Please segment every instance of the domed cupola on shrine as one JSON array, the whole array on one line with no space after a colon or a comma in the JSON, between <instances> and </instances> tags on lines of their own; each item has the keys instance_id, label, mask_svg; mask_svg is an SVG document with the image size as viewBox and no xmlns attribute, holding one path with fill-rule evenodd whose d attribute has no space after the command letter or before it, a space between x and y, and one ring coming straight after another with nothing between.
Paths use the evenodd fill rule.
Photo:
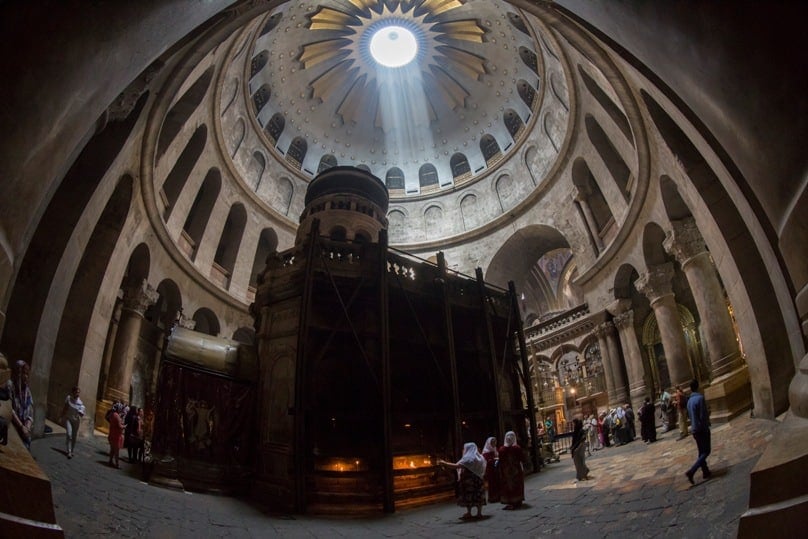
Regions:
<instances>
[{"instance_id":1,"label":"domed cupola on shrine","mask_svg":"<svg viewBox=\"0 0 808 539\"><path fill-rule=\"evenodd\" d=\"M319 220L319 230L330 239L378 243L380 230L387 229L388 194L385 185L377 178L370 173L358 168L347 166L337 166L322 172L309 184L305 198L305 209L301 215L296 240L298 244L307 236L315 219Z\"/></svg>"}]
</instances>

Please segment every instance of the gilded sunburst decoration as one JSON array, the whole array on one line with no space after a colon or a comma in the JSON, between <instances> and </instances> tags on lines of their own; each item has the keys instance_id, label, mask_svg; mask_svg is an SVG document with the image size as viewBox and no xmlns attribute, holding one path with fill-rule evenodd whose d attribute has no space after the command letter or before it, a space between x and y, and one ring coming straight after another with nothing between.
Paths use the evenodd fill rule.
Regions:
<instances>
[{"instance_id":1,"label":"gilded sunburst decoration","mask_svg":"<svg viewBox=\"0 0 808 539\"><path fill-rule=\"evenodd\" d=\"M486 32L475 19L447 19L453 15L462 15L460 1L426 0L422 2L402 2L393 0L373 2L350 1L345 12L323 7L310 17L309 28L315 31L317 41L304 45L299 59L304 69L310 69L323 62L329 63L328 69L311 81L310 88L312 97L324 101L330 98L332 92L337 92L340 103L336 110L343 122L366 125L370 123L388 133L402 125L391 120L383 111L405 104L404 115L417 120L425 119L418 107L425 107L427 121L434 122L440 114L452 114L459 108L463 108L469 95L468 81L479 81L486 72L485 59L480 54L460 47L459 42L483 43ZM371 40L377 32L393 25L409 31L417 44L417 54L413 61L404 66L391 68L379 65L371 53Z\"/></svg>"},{"instance_id":2,"label":"gilded sunburst decoration","mask_svg":"<svg viewBox=\"0 0 808 539\"><path fill-rule=\"evenodd\" d=\"M529 122L540 103L526 103L516 88L525 82L537 91L543 78L519 54L524 47L540 55L533 36L508 23L514 9L503 2L466 0L325 0L314 4L290 2L266 18L273 26L265 26L253 45L249 90L256 105L256 115L272 146L303 172L313 176L325 161L342 165L364 166L384 180L393 170L405 180L390 195L423 194L446 188L486 173L519 144L520 131L512 126ZM459 174L458 161L469 171ZM486 144L494 149L484 156ZM267 89L256 97L259 87Z\"/></svg>"}]
</instances>

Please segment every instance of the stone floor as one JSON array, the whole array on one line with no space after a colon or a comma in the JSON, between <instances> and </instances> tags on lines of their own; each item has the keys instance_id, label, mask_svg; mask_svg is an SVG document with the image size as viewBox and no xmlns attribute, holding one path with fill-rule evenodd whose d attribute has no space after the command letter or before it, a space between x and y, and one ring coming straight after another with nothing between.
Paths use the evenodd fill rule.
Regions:
<instances>
[{"instance_id":1,"label":"stone floor","mask_svg":"<svg viewBox=\"0 0 808 539\"><path fill-rule=\"evenodd\" d=\"M587 461L593 480L575 483L573 465L568 454L526 479L526 504L519 510L505 512L500 504L485 506L483 520L461 521L462 509L451 503L358 519L268 513L244 500L163 489L140 482L138 468L122 462L120 470L107 466L105 437L81 438L73 459L66 459L63 436L56 434L34 441L31 452L51 479L57 519L68 538L100 537L213 538L289 537L293 538L372 537L570 537L735 537L740 516L747 509L750 471L774 432L777 422L742 417L713 429L713 450L709 462L714 478L691 485L683 474L697 455L693 439L677 440L677 431L660 434L658 442L647 445L638 440L624 446L596 451Z\"/></svg>"}]
</instances>

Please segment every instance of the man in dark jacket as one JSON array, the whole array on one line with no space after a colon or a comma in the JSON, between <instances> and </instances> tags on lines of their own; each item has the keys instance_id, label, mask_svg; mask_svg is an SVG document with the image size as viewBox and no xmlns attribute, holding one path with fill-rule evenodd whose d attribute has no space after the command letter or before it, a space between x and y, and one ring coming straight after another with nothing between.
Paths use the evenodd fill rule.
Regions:
<instances>
[{"instance_id":1,"label":"man in dark jacket","mask_svg":"<svg viewBox=\"0 0 808 539\"><path fill-rule=\"evenodd\" d=\"M686 473L686 477L691 484L694 484L694 475L697 469L701 467L704 480L709 479L712 475L707 465L706 460L711 452L711 440L709 416L709 412L706 401L703 395L697 391L699 387L698 380L693 380L690 385L691 390L691 394L687 402L687 409L691 425L691 432L697 444L698 452L698 457L696 461Z\"/></svg>"}]
</instances>

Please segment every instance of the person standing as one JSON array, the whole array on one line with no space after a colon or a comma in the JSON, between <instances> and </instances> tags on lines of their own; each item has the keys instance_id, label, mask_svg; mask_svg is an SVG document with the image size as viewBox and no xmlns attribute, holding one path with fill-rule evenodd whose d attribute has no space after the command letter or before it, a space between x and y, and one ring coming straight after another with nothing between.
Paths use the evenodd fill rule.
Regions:
<instances>
[{"instance_id":1,"label":"person standing","mask_svg":"<svg viewBox=\"0 0 808 539\"><path fill-rule=\"evenodd\" d=\"M109 424L109 429L108 440L110 445L109 464L119 469L119 452L123 443L124 423L122 416L123 407L120 403L116 402L107 417Z\"/></svg>"},{"instance_id":2,"label":"person standing","mask_svg":"<svg viewBox=\"0 0 808 539\"><path fill-rule=\"evenodd\" d=\"M30 369L27 363L22 360L18 360L14 365L12 377L7 383L7 388L12 405L12 423L16 427L25 446L30 450L32 426L34 417L33 410L33 398L28 384L29 380Z\"/></svg>"},{"instance_id":3,"label":"person standing","mask_svg":"<svg viewBox=\"0 0 808 539\"><path fill-rule=\"evenodd\" d=\"M573 429L572 440L570 449L576 471L576 480L581 481L590 479L589 474L590 469L586 466L585 459L585 436L582 420L576 417L573 421Z\"/></svg>"},{"instance_id":4,"label":"person standing","mask_svg":"<svg viewBox=\"0 0 808 539\"><path fill-rule=\"evenodd\" d=\"M692 434L697 444L698 452L698 457L696 461L686 473L686 477L691 484L694 484L694 474L698 468L702 468L703 479L706 480L710 478L712 474L707 465L706 460L711 452L711 436L710 429L709 412L706 401L703 395L698 392L699 385L698 381L694 379L690 384L691 394L687 402L687 411L690 418Z\"/></svg>"},{"instance_id":5,"label":"person standing","mask_svg":"<svg viewBox=\"0 0 808 539\"><path fill-rule=\"evenodd\" d=\"M523 463L524 457L522 448L518 445L515 431L508 431L504 438L504 445L498 449L499 456L500 496L500 502L506 505L504 509L509 510L518 508L524 500L524 470Z\"/></svg>"},{"instance_id":6,"label":"person standing","mask_svg":"<svg viewBox=\"0 0 808 539\"><path fill-rule=\"evenodd\" d=\"M672 402L671 396L667 389L664 389L660 396L660 409L662 413L663 432L667 432L675 428L671 425L675 423L672 419L675 415L675 411Z\"/></svg>"},{"instance_id":7,"label":"person standing","mask_svg":"<svg viewBox=\"0 0 808 539\"><path fill-rule=\"evenodd\" d=\"M595 451L601 449L601 445L599 439L599 434L598 421L595 414L593 414L585 419L585 428L587 435L587 440L589 447L589 453L591 456L591 451Z\"/></svg>"},{"instance_id":8,"label":"person standing","mask_svg":"<svg viewBox=\"0 0 808 539\"><path fill-rule=\"evenodd\" d=\"M80 390L78 386L74 386L69 394L66 398L61 415L64 421L66 432L66 449L68 459L72 459L81 419L85 414L85 407L80 398Z\"/></svg>"},{"instance_id":9,"label":"person standing","mask_svg":"<svg viewBox=\"0 0 808 539\"><path fill-rule=\"evenodd\" d=\"M500 500L500 484L498 464L497 438L493 437L489 437L486 441L482 454L486 462L485 476L484 476L487 487L488 503L498 503Z\"/></svg>"},{"instance_id":10,"label":"person standing","mask_svg":"<svg viewBox=\"0 0 808 539\"><path fill-rule=\"evenodd\" d=\"M635 415L632 407L630 403L626 403L624 407L626 423L626 443L633 441L636 437L635 419Z\"/></svg>"},{"instance_id":11,"label":"person standing","mask_svg":"<svg viewBox=\"0 0 808 539\"><path fill-rule=\"evenodd\" d=\"M615 446L619 446L628 442L628 432L626 416L624 408L621 406L617 406L613 411L612 425L614 430Z\"/></svg>"},{"instance_id":12,"label":"person standing","mask_svg":"<svg viewBox=\"0 0 808 539\"><path fill-rule=\"evenodd\" d=\"M466 513L459 518L465 520L482 517L481 510L482 506L486 504L485 498L484 479L486 464L484 457L479 452L478 448L474 442L468 442L464 444L463 455L460 460L454 463L440 459L437 464L458 470L459 492L457 504L467 509ZM472 515L471 510L472 506L477 508L476 515Z\"/></svg>"},{"instance_id":13,"label":"person standing","mask_svg":"<svg viewBox=\"0 0 808 539\"><path fill-rule=\"evenodd\" d=\"M641 425L641 438L646 443L651 443L656 441L655 410L655 408L649 397L646 397L642 406L639 411L639 417Z\"/></svg>"},{"instance_id":14,"label":"person standing","mask_svg":"<svg viewBox=\"0 0 808 539\"><path fill-rule=\"evenodd\" d=\"M128 463L139 462L142 444L142 425L138 407L131 406L125 418L124 445L128 450Z\"/></svg>"}]
</instances>

